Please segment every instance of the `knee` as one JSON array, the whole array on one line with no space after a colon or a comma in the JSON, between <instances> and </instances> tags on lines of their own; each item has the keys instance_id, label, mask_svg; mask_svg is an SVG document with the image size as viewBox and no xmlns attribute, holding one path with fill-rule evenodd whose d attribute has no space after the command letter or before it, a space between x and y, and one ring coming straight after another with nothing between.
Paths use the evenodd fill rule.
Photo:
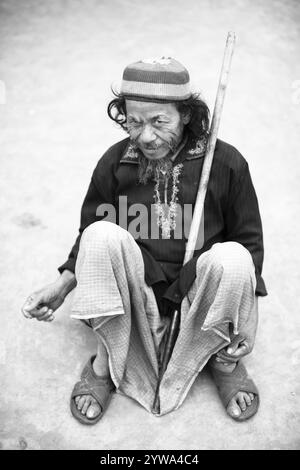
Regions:
<instances>
[{"instance_id":1,"label":"knee","mask_svg":"<svg viewBox=\"0 0 300 470\"><path fill-rule=\"evenodd\" d=\"M91 224L83 231L81 243L87 244L86 243L90 244L107 243L125 240L130 236L129 232L128 232L116 224L111 222L105 221L98 221Z\"/></svg>"},{"instance_id":2,"label":"knee","mask_svg":"<svg viewBox=\"0 0 300 470\"><path fill-rule=\"evenodd\" d=\"M254 264L250 253L244 246L239 243L230 241L228 242L218 243L214 244L208 252L206 252L206 261L213 270L221 275L227 275L235 278L248 280L250 275L254 272Z\"/></svg>"}]
</instances>

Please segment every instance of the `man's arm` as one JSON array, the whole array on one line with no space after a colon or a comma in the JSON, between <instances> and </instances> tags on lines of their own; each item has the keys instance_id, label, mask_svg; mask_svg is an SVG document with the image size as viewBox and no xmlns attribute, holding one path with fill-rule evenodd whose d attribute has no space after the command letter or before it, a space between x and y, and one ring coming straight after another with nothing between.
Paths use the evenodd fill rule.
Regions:
<instances>
[{"instance_id":1,"label":"man's arm","mask_svg":"<svg viewBox=\"0 0 300 470\"><path fill-rule=\"evenodd\" d=\"M224 216L225 222L225 237L226 241L235 241L243 245L251 254L255 268L256 280L257 280L256 295L261 296L266 296L267 292L264 282L261 276L264 256L263 233L261 220L257 198L249 170L248 164L245 161L242 169L236 177L230 189L226 212Z\"/></svg>"},{"instance_id":2,"label":"man's arm","mask_svg":"<svg viewBox=\"0 0 300 470\"><path fill-rule=\"evenodd\" d=\"M76 286L77 282L76 281L75 274L67 269L65 269L61 274L57 281L57 282L61 289L61 292L64 298L68 295L69 292L73 290Z\"/></svg>"}]
</instances>

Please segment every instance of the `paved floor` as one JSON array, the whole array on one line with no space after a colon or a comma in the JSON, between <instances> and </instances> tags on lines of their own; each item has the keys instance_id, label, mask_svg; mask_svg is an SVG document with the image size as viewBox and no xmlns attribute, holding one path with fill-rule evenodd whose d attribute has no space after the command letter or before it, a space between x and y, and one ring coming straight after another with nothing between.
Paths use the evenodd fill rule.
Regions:
<instances>
[{"instance_id":1,"label":"paved floor","mask_svg":"<svg viewBox=\"0 0 300 470\"><path fill-rule=\"evenodd\" d=\"M185 0L141 2L137 0L65 1L1 0L0 5L0 67L1 225L1 316L0 363L1 385L0 438L3 449L151 449L300 449L300 391L299 368L300 360L299 271L299 181L300 175L298 138L300 121L299 16L299 1ZM115 396L105 417L94 427L84 428L72 418L69 411L69 395L84 363L95 346L92 333L69 318L70 296L52 324L24 320L20 312L25 296L57 277L56 267L63 262L73 242L77 229L80 205L95 164L107 147L124 136L105 116L105 107L110 97L110 82L118 83L124 66L138 58L172 54L189 67L195 88L202 90L212 108L227 30L236 30L238 39L219 137L236 146L248 160L259 199L264 228L266 252L264 274L270 296L260 301L260 323L255 350L247 360L247 365L261 392L260 414L248 423L236 424L227 417L219 401L213 384L205 373L199 377L181 409L158 420L128 398Z\"/></svg>"}]
</instances>

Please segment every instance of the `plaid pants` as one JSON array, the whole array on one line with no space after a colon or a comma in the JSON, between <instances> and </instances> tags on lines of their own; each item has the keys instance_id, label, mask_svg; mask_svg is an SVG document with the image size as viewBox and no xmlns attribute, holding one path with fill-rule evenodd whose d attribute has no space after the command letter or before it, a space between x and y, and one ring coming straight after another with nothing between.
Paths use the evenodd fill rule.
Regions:
<instances>
[{"instance_id":1,"label":"plaid pants","mask_svg":"<svg viewBox=\"0 0 300 470\"><path fill-rule=\"evenodd\" d=\"M110 222L102 221L91 224L83 233L76 265L77 286L75 290L72 307L72 318L84 320L88 319L94 330L101 338L108 352L110 373L118 392L135 399L151 413L158 376L158 356L167 324L167 319L160 316L153 290L145 283L143 258L140 249L131 234L119 226ZM197 261L197 276L188 294L182 301L180 331L167 369L160 386L160 414L163 415L176 409L181 405L194 381L211 356L230 343L230 326L236 335L240 328L247 320L254 306L256 281L254 267L250 253L241 245L235 242L226 242L213 245L211 249L202 254Z\"/></svg>"}]
</instances>

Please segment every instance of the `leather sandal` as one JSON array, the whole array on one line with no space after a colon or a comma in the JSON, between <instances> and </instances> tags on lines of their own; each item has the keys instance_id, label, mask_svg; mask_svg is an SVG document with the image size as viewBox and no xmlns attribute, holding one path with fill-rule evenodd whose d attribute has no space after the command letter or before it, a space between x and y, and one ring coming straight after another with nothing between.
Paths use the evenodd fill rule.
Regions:
<instances>
[{"instance_id":1,"label":"leather sandal","mask_svg":"<svg viewBox=\"0 0 300 470\"><path fill-rule=\"evenodd\" d=\"M115 387L110 377L98 377L93 370L92 364L96 356L92 356L85 366L81 374L81 380L75 384L71 395L70 406L72 414L77 420L83 424L91 425L97 423L102 417L107 408L115 388ZM101 412L94 418L88 418L84 415L81 412L77 407L75 400L75 398L83 395L89 395L93 397L101 408Z\"/></svg>"},{"instance_id":2,"label":"leather sandal","mask_svg":"<svg viewBox=\"0 0 300 470\"><path fill-rule=\"evenodd\" d=\"M241 411L241 414L237 417L231 417L235 420L242 421L249 419L257 412L259 405L259 393L257 388L253 381L249 376L245 367L239 360L234 370L230 373L221 371L211 366L210 367L211 372L219 393L219 395L223 404L226 409L231 399L239 392L253 393L254 397L252 403L247 407L245 411Z\"/></svg>"}]
</instances>

